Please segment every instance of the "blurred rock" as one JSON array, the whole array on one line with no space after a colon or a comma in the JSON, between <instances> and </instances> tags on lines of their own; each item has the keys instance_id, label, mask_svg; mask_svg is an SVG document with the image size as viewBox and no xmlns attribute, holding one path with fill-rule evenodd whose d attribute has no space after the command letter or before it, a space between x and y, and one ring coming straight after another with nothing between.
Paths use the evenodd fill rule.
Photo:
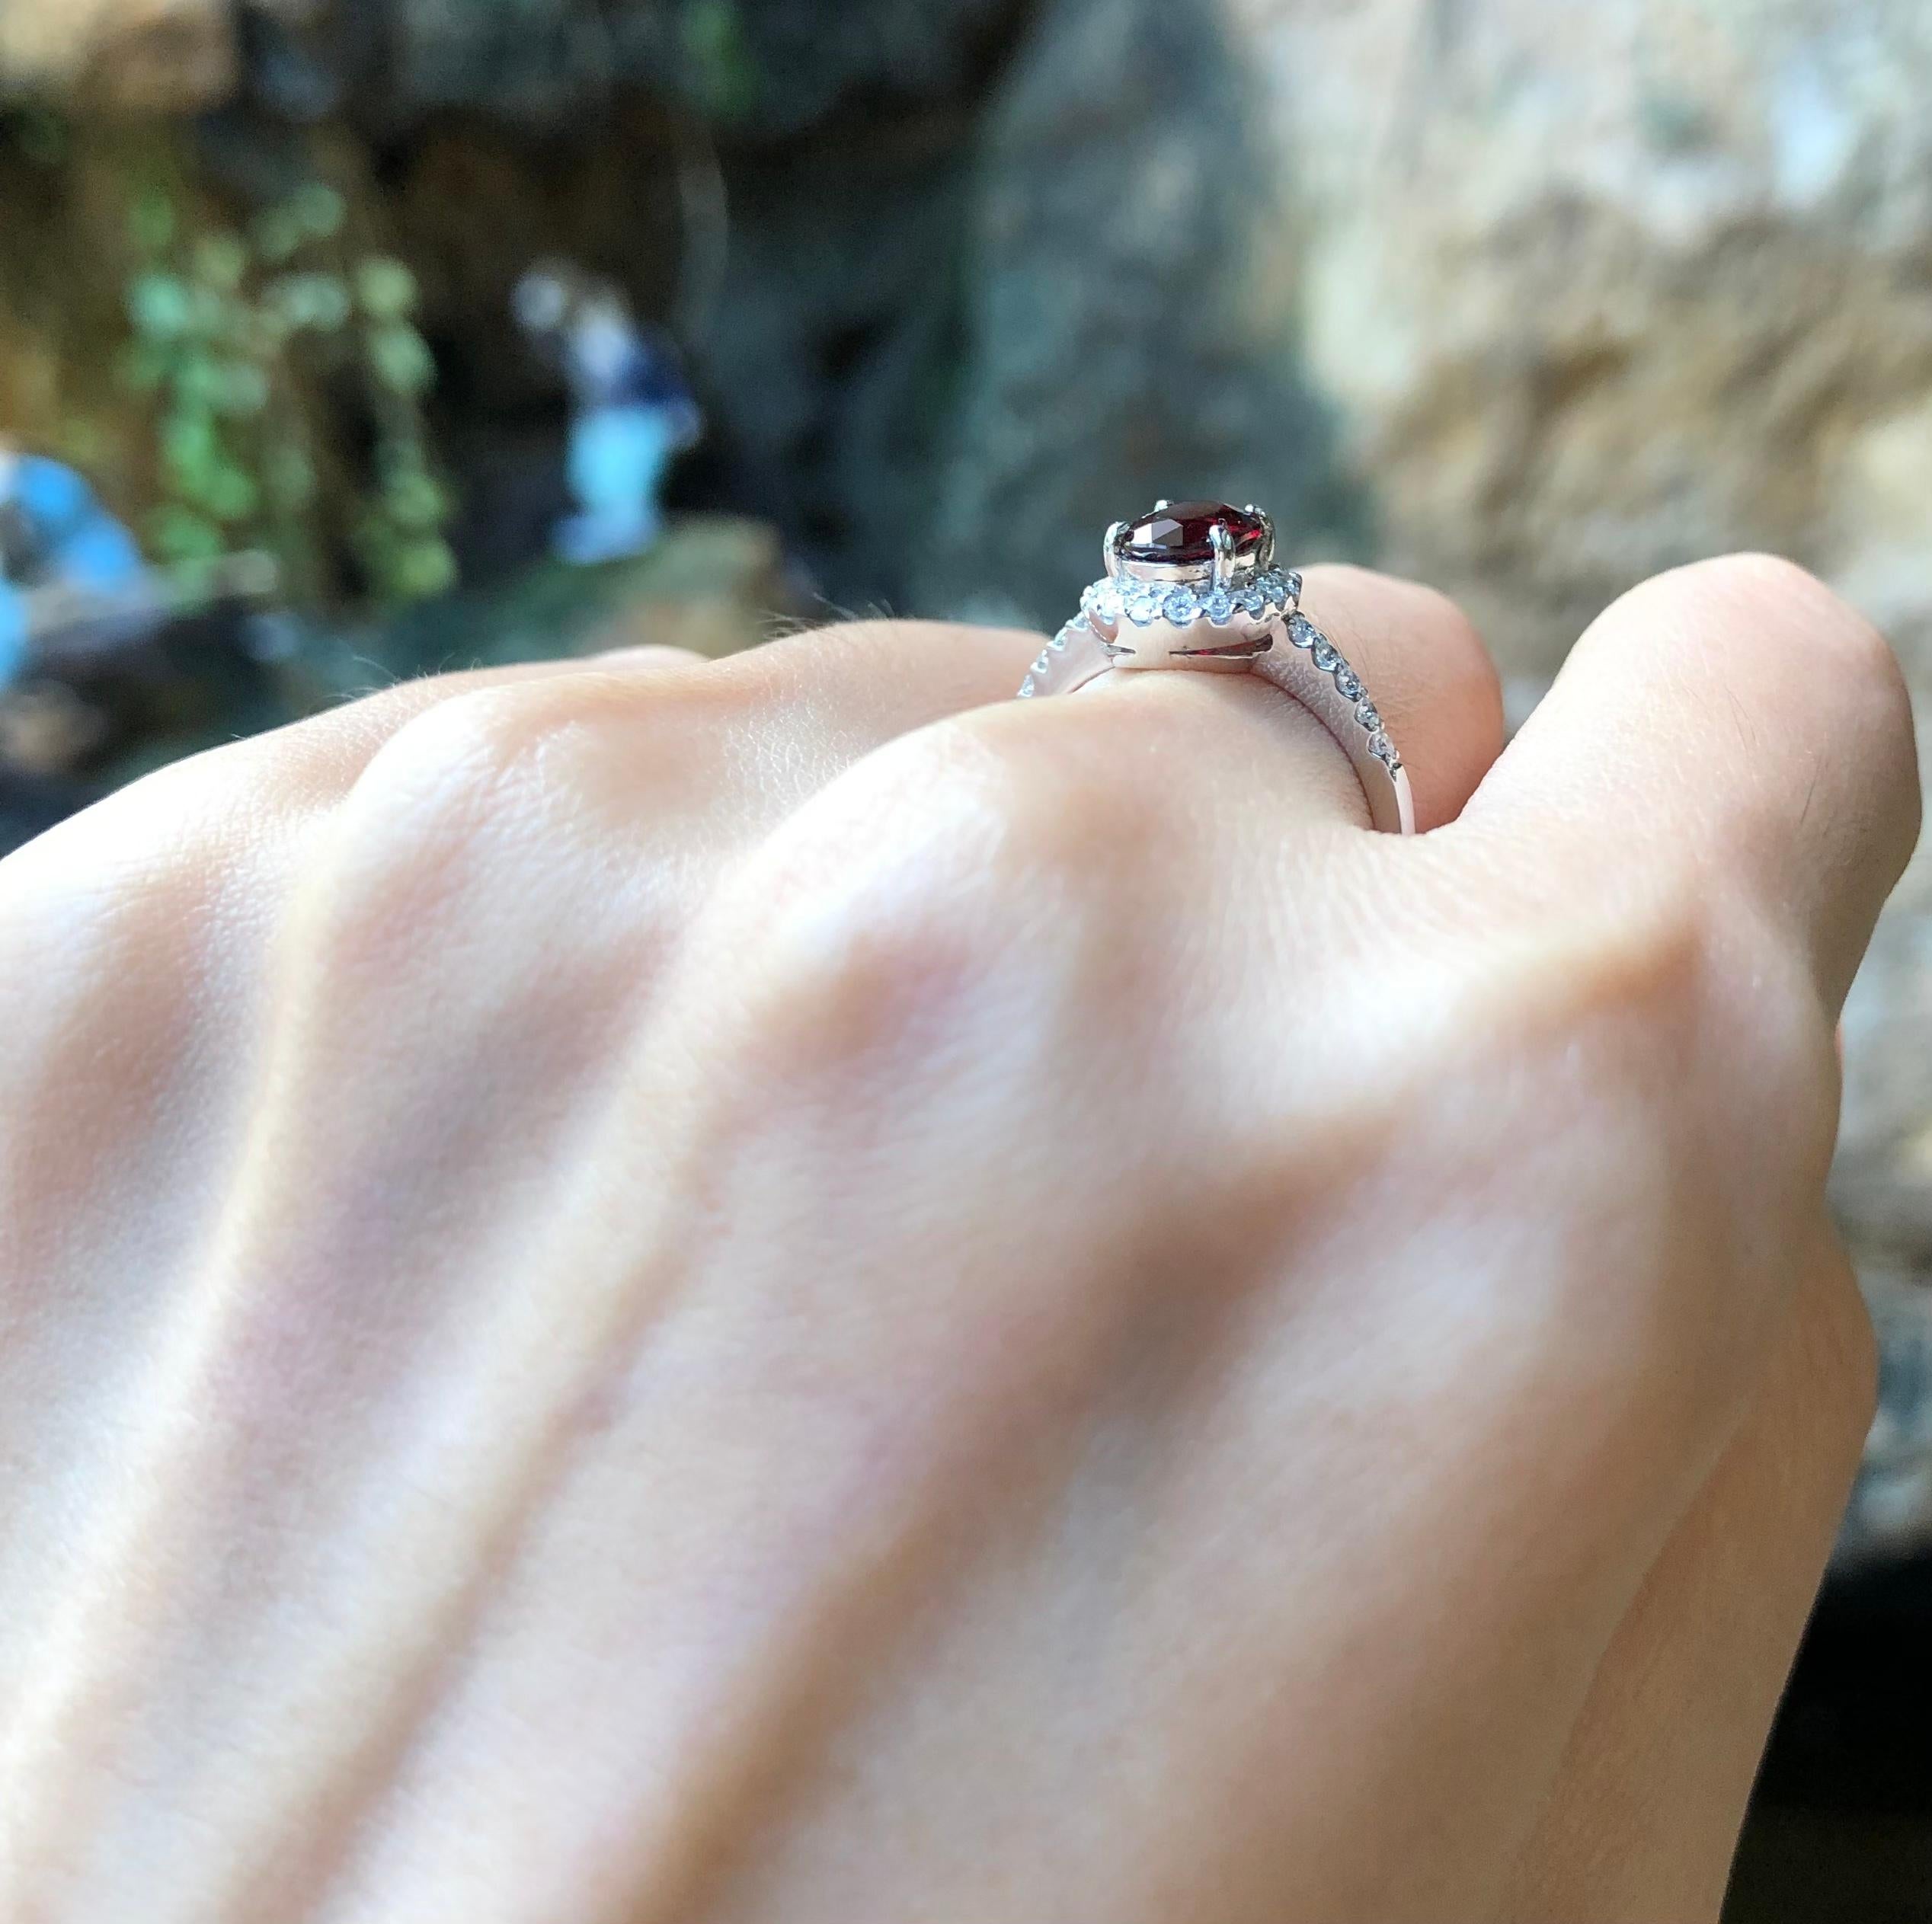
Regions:
<instances>
[{"instance_id":1,"label":"blurred rock","mask_svg":"<svg viewBox=\"0 0 1932 1924\"><path fill-rule=\"evenodd\" d=\"M1867 1264L1863 1281L1881 1342L1880 1402L1840 1545L1840 1559L1850 1567L1932 1552L1932 1293L1922 1275L1916 1278Z\"/></svg>"},{"instance_id":2,"label":"blurred rock","mask_svg":"<svg viewBox=\"0 0 1932 1924\"><path fill-rule=\"evenodd\" d=\"M1248 79L1212 7L1195 0L1058 0L1044 9L990 113L970 189L956 410L923 564L913 575L916 602L1056 626L1080 586L1097 573L1099 534L1115 517L1160 495L1265 500L1284 526L1331 544L1354 529L1360 506L1336 475L1329 415L1292 350L1297 324L1282 264L1287 209L1278 168L1249 110Z\"/></svg>"},{"instance_id":3,"label":"blurred rock","mask_svg":"<svg viewBox=\"0 0 1932 1924\"><path fill-rule=\"evenodd\" d=\"M65 777L81 767L106 741L111 730L106 716L65 682L50 679L27 681L0 692L0 775L31 779Z\"/></svg>"},{"instance_id":4,"label":"blurred rock","mask_svg":"<svg viewBox=\"0 0 1932 1924\"><path fill-rule=\"evenodd\" d=\"M1882 1351L1881 1405L1845 1533L1844 1554L1864 1563L1932 1551L1932 863L1921 855L1886 916L1845 1013L1845 1107L1833 1192L1873 1309Z\"/></svg>"},{"instance_id":5,"label":"blurred rock","mask_svg":"<svg viewBox=\"0 0 1932 1924\"><path fill-rule=\"evenodd\" d=\"M0 94L83 95L117 108L149 113L192 113L226 97L239 74L233 8L228 0L0 0Z\"/></svg>"},{"instance_id":6,"label":"blurred rock","mask_svg":"<svg viewBox=\"0 0 1932 1924\"><path fill-rule=\"evenodd\" d=\"M920 99L955 91L974 69L984 43L1014 9L1015 0L843 0L834 8L820 0L625 0L600 6L592 0L257 0L253 69L267 97L301 112L333 99L398 123L447 107L478 108L521 118L551 120L598 107L618 88L645 85L760 139L792 135L865 93Z\"/></svg>"},{"instance_id":7,"label":"blurred rock","mask_svg":"<svg viewBox=\"0 0 1932 1924\"><path fill-rule=\"evenodd\" d=\"M1371 0L1339 9L1302 0L1227 0L1297 203L1303 349L1312 379L1336 403L1345 462L1375 490L1382 558L1463 596L1513 669L1553 666L1579 628L1620 590L1659 568L1730 548L1763 545L1794 555L1860 593L1924 653L1932 623L1932 577L1921 564L1932 499L1932 310L1924 296L1932 257L1932 15L1911 5L1866 5L1853 18L1837 0L1731 0L1687 10L1617 0L1579 9L1506 0L1417 8L1406 0Z\"/></svg>"}]
</instances>

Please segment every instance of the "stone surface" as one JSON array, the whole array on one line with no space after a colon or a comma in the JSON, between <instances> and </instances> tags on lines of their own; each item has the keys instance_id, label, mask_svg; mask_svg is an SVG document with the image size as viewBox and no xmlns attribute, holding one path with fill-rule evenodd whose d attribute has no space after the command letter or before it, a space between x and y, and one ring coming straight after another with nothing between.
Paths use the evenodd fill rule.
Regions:
<instances>
[{"instance_id":1,"label":"stone surface","mask_svg":"<svg viewBox=\"0 0 1932 1924\"><path fill-rule=\"evenodd\" d=\"M516 117L561 123L608 102L615 91L641 86L680 100L751 138L783 137L813 124L861 94L923 100L955 92L974 70L984 44L1014 11L1014 0L254 0L254 79L264 97L286 111L335 104L394 126L443 108L479 108Z\"/></svg>"},{"instance_id":2,"label":"stone surface","mask_svg":"<svg viewBox=\"0 0 1932 1924\"><path fill-rule=\"evenodd\" d=\"M234 8L225 0L0 0L0 98L9 94L85 97L118 108L140 112L194 111L226 98L235 85L239 72Z\"/></svg>"},{"instance_id":3,"label":"stone surface","mask_svg":"<svg viewBox=\"0 0 1932 1924\"><path fill-rule=\"evenodd\" d=\"M1921 559L1932 485L1932 311L1923 294L1932 251L1932 14L1906 0L1846 8L1838 0L1716 0L1691 10L1621 0L1572 8L1512 0L1428 7L1380 0L1335 8L1302 0L1227 0L1227 19L1252 63L1278 175L1289 184L1302 244L1294 268L1303 356L1315 385L1335 405L1342 460L1374 493L1379 556L1463 596L1514 670L1547 670L1605 600L1656 568L1741 545L1789 551L1841 581L1924 652L1932 587Z\"/></svg>"},{"instance_id":4,"label":"stone surface","mask_svg":"<svg viewBox=\"0 0 1932 1924\"><path fill-rule=\"evenodd\" d=\"M989 110L964 193L950 433L926 532L909 571L908 595L922 608L1053 622L1089 571L1096 539L1115 519L1153 497L1196 494L1261 502L1285 526L1332 546L1358 529L1365 506L1332 457L1330 416L1297 356L1289 200L1252 107L1242 50L1208 0L1045 0L1017 44ZM1024 503L1027 525L1016 537L1010 510Z\"/></svg>"},{"instance_id":5,"label":"stone surface","mask_svg":"<svg viewBox=\"0 0 1932 1924\"><path fill-rule=\"evenodd\" d=\"M1932 1292L1924 1274L1887 1269L1875 1259L1868 1261L1862 1278L1879 1336L1882 1360L1879 1405L1840 1546L1840 1560L1849 1568L1932 1552Z\"/></svg>"}]
</instances>

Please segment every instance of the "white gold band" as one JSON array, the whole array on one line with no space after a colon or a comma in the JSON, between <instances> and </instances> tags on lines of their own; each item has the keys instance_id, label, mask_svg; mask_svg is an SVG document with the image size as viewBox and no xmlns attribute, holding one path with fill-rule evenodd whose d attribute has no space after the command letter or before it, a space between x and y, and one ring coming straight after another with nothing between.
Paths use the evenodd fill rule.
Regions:
<instances>
[{"instance_id":1,"label":"white gold band","mask_svg":"<svg viewBox=\"0 0 1932 1924\"><path fill-rule=\"evenodd\" d=\"M1122 603L1112 582L1099 583L1083 597L1082 609L1042 650L1018 692L1022 699L1071 693L1111 670L1131 672L1124 657L1139 654L1137 670L1259 672L1320 721L1356 769L1376 829L1406 835L1415 832L1412 791L1404 765L1361 678L1330 640L1298 610L1299 577L1290 574L1267 583L1261 608L1234 607L1227 614L1195 596L1187 608L1149 606L1144 620L1138 607Z\"/></svg>"}]
</instances>

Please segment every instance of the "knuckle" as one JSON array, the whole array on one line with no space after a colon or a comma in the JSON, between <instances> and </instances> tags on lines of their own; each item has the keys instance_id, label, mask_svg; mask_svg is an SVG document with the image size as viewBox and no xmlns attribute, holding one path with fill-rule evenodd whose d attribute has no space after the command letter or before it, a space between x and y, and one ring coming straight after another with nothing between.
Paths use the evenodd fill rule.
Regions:
<instances>
[{"instance_id":1,"label":"knuckle","mask_svg":"<svg viewBox=\"0 0 1932 1924\"><path fill-rule=\"evenodd\" d=\"M1462 1018L1559 1055L1568 1067L1563 1077L1598 1101L1621 1093L1664 1112L1691 1112L1706 1100L1751 1120L1814 1114L1828 1120L1835 1114L1837 1069L1832 1028L1805 958L1703 873L1652 875L1643 895L1607 900L1574 891L1478 941L1460 972ZM1828 1142L1809 1145L1812 1154L1828 1154Z\"/></svg>"},{"instance_id":2,"label":"knuckle","mask_svg":"<svg viewBox=\"0 0 1932 1924\"><path fill-rule=\"evenodd\" d=\"M1026 1010L1025 1025L1048 1018L1057 996L1073 997L1081 973L1119 928L1124 893L1108 882L1118 865L1105 858L1107 836L1092 806L1048 759L968 727L946 724L890 746L849 771L732 868L713 900L701 951L750 976L739 1000L758 1012L761 1030L821 1066L828 1053L842 1063L875 1052L958 1053L969 1033L988 1039Z\"/></svg>"},{"instance_id":3,"label":"knuckle","mask_svg":"<svg viewBox=\"0 0 1932 1924\"><path fill-rule=\"evenodd\" d=\"M510 835L520 811L503 805L530 748L528 708L505 689L451 695L405 721L371 755L340 801L324 845L324 858L305 880L304 895L318 931L326 931L331 961L362 959L373 975L400 965L403 949L443 915L452 894L488 856L492 839Z\"/></svg>"},{"instance_id":4,"label":"knuckle","mask_svg":"<svg viewBox=\"0 0 1932 1924\"><path fill-rule=\"evenodd\" d=\"M654 735L668 737L692 732L680 727L683 676L674 670L640 682L616 673L581 673L456 690L409 716L379 743L360 767L337 811L343 879L364 865L378 874L393 870L420 876L463 857L511 856L549 833L571 805L570 792L582 749L613 712L621 710L631 726L643 718ZM637 759L648 766L654 761L649 743L638 743Z\"/></svg>"},{"instance_id":5,"label":"knuckle","mask_svg":"<svg viewBox=\"0 0 1932 1924\"><path fill-rule=\"evenodd\" d=\"M512 686L471 690L452 694L407 720L371 756L347 797L347 808L379 823L400 820L412 824L471 807L518 764L533 743L535 705L522 689Z\"/></svg>"},{"instance_id":6,"label":"knuckle","mask_svg":"<svg viewBox=\"0 0 1932 1924\"><path fill-rule=\"evenodd\" d=\"M302 909L334 969L349 969L365 981L406 978L410 957L433 951L430 935L461 932L483 903L501 899L519 876L536 882L565 866L556 827L570 811L558 749L580 711L540 685L510 684L452 693L406 720L366 760L338 802L317 861L302 881Z\"/></svg>"}]
</instances>

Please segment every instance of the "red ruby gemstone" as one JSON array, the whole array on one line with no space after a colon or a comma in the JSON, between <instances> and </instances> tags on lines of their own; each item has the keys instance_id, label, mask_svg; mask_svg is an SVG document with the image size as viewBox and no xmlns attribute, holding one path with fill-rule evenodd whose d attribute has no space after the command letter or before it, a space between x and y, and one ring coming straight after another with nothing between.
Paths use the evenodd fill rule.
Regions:
<instances>
[{"instance_id":1,"label":"red ruby gemstone","mask_svg":"<svg viewBox=\"0 0 1932 1924\"><path fill-rule=\"evenodd\" d=\"M1123 544L1124 558L1132 562L1182 565L1206 564L1214 560L1213 528L1225 527L1231 538L1233 558L1246 560L1259 557L1267 537L1265 524L1259 515L1223 503L1171 503L1140 517L1130 525Z\"/></svg>"}]
</instances>

